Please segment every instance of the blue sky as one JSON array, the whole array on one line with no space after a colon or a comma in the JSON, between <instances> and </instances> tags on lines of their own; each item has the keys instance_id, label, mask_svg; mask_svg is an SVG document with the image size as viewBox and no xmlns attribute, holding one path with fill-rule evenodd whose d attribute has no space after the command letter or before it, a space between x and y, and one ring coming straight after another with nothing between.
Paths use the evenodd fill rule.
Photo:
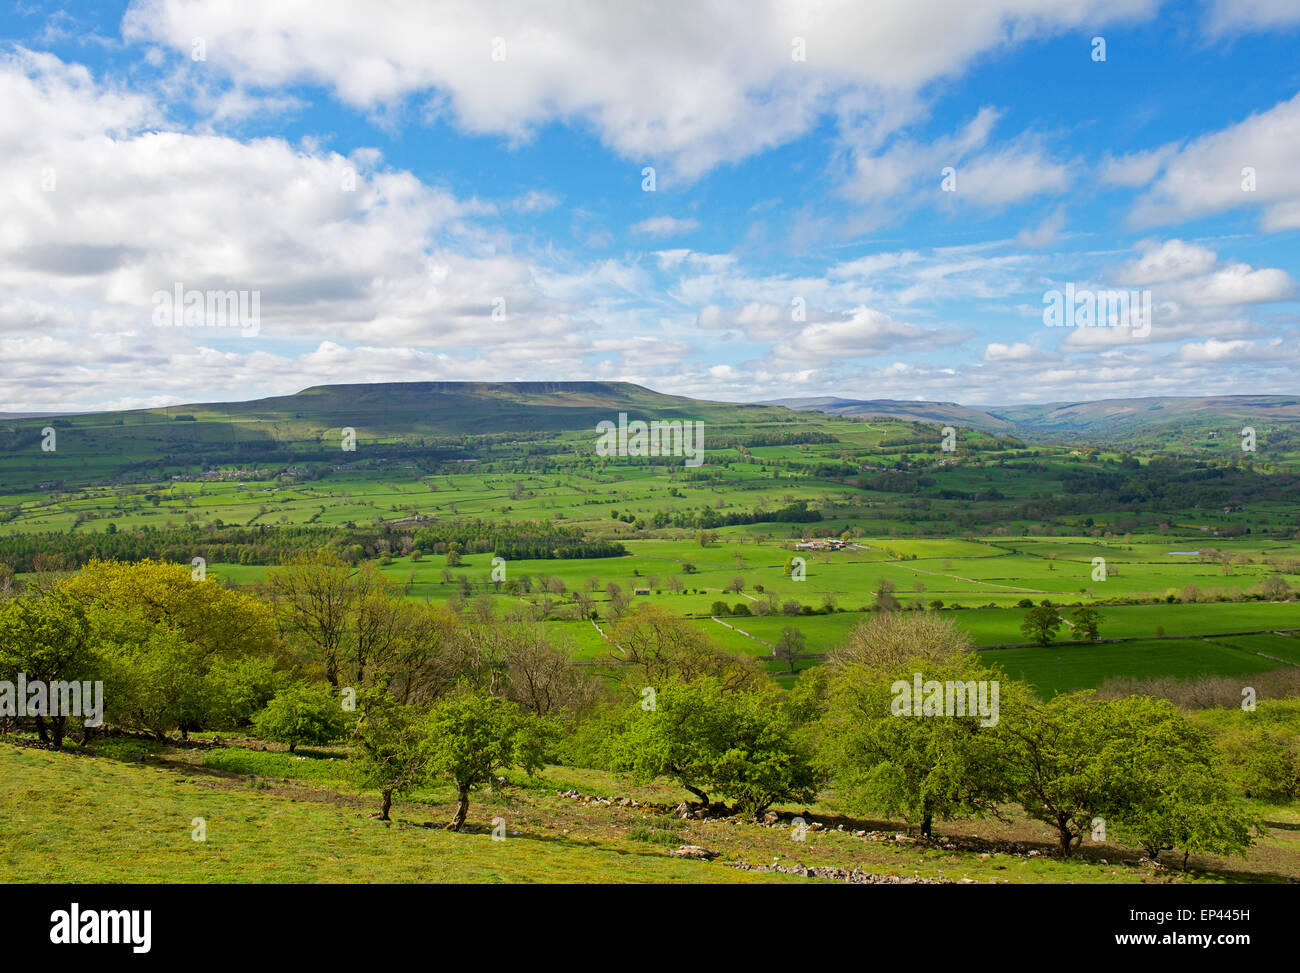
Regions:
<instances>
[{"instance_id":1,"label":"blue sky","mask_svg":"<svg viewBox=\"0 0 1300 973\"><path fill-rule=\"evenodd\" d=\"M878 3L602 4L153 0L90 6L18 2L0 20L0 411L145 406L275 395L329 382L436 380L629 380L668 392L735 401L817 395L946 400L988 405L1162 394L1293 393L1300 358L1297 247L1300 225L1300 4L1290 0L1160 3L1155 0L882 0ZM1104 327L1046 327L1044 302L1065 290L1150 295L1149 328L1114 316ZM256 328L208 318L159 328L153 311L178 285L184 291L258 294Z\"/></svg>"}]
</instances>

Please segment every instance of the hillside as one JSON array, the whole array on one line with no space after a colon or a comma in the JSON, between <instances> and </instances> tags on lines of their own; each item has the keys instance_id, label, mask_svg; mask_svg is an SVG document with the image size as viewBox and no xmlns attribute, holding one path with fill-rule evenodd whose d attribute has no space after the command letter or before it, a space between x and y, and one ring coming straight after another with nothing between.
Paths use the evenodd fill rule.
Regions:
<instances>
[{"instance_id":1,"label":"hillside","mask_svg":"<svg viewBox=\"0 0 1300 973\"><path fill-rule=\"evenodd\" d=\"M0 420L0 489L60 482L101 482L169 474L197 463L252 466L272 462L281 464L339 460L344 428L354 430L358 442L375 447L449 460L468 456L465 437L507 437L513 440L541 442L595 427L602 420L616 421L620 411L641 419L697 419L709 424L713 431L753 423L807 423L794 412L770 405L712 402L662 394L628 382L511 383L429 382L314 386L292 395L229 403L199 403L160 408ZM56 430L56 449L44 451L42 430L49 425Z\"/></svg>"},{"instance_id":2,"label":"hillside","mask_svg":"<svg viewBox=\"0 0 1300 973\"><path fill-rule=\"evenodd\" d=\"M1008 433L1045 439L1062 438L1108 440L1118 436L1148 439L1191 432L1236 435L1241 422L1273 426L1300 425L1300 397L1269 395L1226 396L1133 398L1014 406L966 407L956 403L889 400L859 400L829 397L779 399L769 403L800 411L817 411L846 417L886 417L918 422L951 424L997 433Z\"/></svg>"},{"instance_id":3,"label":"hillside","mask_svg":"<svg viewBox=\"0 0 1300 973\"><path fill-rule=\"evenodd\" d=\"M906 421L967 427L998 433L1016 432L1015 424L988 411L962 406L956 403L895 400L858 400L829 397L812 398L793 398L774 400L770 404L800 411L818 411L833 415L857 418L891 418Z\"/></svg>"}]
</instances>

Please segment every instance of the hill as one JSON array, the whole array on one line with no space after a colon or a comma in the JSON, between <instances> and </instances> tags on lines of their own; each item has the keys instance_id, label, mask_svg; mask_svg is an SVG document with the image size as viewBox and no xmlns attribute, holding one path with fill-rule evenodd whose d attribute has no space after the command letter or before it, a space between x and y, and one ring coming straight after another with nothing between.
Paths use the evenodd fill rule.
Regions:
<instances>
[{"instance_id":1,"label":"hill","mask_svg":"<svg viewBox=\"0 0 1300 973\"><path fill-rule=\"evenodd\" d=\"M1226 396L1129 398L1010 406L968 407L956 403L890 400L859 400L829 397L780 399L769 403L800 411L817 411L839 416L895 418L910 421L964 426L994 433L1010 433L1042 439L1088 439L1107 441L1120 437L1148 440L1165 436L1214 432L1235 437L1242 423L1278 426L1300 425L1300 397L1273 395Z\"/></svg>"}]
</instances>

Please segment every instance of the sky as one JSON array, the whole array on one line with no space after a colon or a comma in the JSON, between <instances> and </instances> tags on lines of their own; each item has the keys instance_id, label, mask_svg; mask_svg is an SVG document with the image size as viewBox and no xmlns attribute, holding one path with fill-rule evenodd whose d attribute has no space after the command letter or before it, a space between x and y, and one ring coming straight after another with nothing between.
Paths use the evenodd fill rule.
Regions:
<instances>
[{"instance_id":1,"label":"sky","mask_svg":"<svg viewBox=\"0 0 1300 973\"><path fill-rule=\"evenodd\" d=\"M66 5L24 0L0 9L0 411L124 409L284 395L318 384L397 381L630 381L672 394L738 402L814 396L952 401L987 406L1136 396L1300 393L1300 0L876 0L864 2L524 2L408 0L151 0ZM219 298L242 294L241 316Z\"/></svg>"}]
</instances>

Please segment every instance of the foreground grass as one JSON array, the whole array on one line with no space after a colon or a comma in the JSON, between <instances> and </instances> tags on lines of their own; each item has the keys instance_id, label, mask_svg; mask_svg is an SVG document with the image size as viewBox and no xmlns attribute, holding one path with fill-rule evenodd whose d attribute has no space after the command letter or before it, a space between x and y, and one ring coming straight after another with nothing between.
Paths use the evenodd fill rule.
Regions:
<instances>
[{"instance_id":1,"label":"foreground grass","mask_svg":"<svg viewBox=\"0 0 1300 973\"><path fill-rule=\"evenodd\" d=\"M779 879L674 859L652 849L534 834L514 828L505 841L493 841L488 833L458 834L396 822L388 826L369 818L370 805L287 799L282 794L211 786L168 768L18 748L0 743L0 861L10 882L342 882L728 882ZM208 836L202 843L191 838L192 818L205 818Z\"/></svg>"},{"instance_id":2,"label":"foreground grass","mask_svg":"<svg viewBox=\"0 0 1300 973\"><path fill-rule=\"evenodd\" d=\"M670 784L633 788L600 771L555 766L503 793L477 794L469 816L473 831L457 835L440 829L451 813L453 796L445 787L419 791L396 804L391 825L374 820L378 799L349 785L338 751L309 752L308 756L241 748L193 749L125 740L103 741L97 757L0 745L0 863L14 882L703 882L806 881L727 868L725 861L857 867L873 873L982 882L1080 883L1283 882L1300 878L1300 808L1258 806L1273 829L1245 859L1194 860L1191 874L1137 864L1138 852L1106 845L1087 846L1077 860L1062 861L1051 856L1052 838L1043 825L1013 813L1010 821L957 821L938 827L957 847L919 844L901 834L898 840L874 841L853 837L853 830L905 831L899 823L839 818L830 806L811 805L808 817L827 826L796 842L788 828L765 828L737 820L688 821L629 807L584 804L555 796L558 789L673 803L685 796ZM681 861L668 854L679 843L701 844L722 854L716 863ZM1036 854L1009 854L994 842L1022 842ZM507 840L493 841L489 831L494 817L505 821ZM206 821L206 841L192 840L193 818Z\"/></svg>"}]
</instances>

